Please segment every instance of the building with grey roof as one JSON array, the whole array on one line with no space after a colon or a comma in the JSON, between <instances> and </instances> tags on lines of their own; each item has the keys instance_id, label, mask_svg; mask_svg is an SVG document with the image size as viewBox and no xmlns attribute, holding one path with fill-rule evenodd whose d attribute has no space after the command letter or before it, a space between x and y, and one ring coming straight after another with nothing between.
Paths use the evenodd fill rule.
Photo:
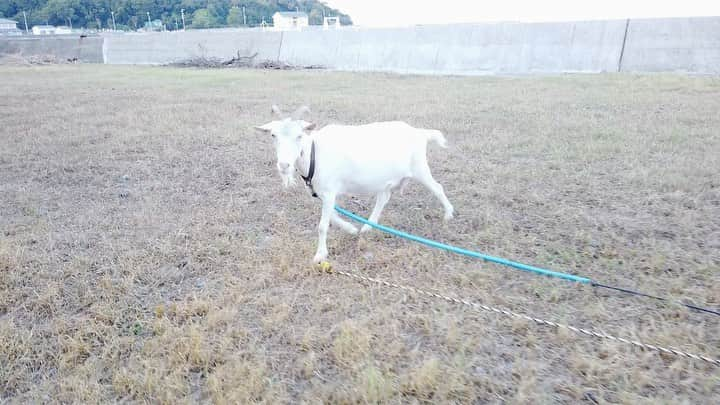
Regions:
<instances>
[{"instance_id":1,"label":"building with grey roof","mask_svg":"<svg viewBox=\"0 0 720 405\"><path fill-rule=\"evenodd\" d=\"M0 35L22 35L22 31L17 28L17 23L19 22L13 20L4 18L0 18Z\"/></svg>"}]
</instances>

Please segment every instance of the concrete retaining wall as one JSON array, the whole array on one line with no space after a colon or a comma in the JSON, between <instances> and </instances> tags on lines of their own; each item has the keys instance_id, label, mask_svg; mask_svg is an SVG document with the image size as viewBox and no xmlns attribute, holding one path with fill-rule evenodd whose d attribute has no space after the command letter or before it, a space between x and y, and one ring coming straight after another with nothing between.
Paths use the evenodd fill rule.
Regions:
<instances>
[{"instance_id":1,"label":"concrete retaining wall","mask_svg":"<svg viewBox=\"0 0 720 405\"><path fill-rule=\"evenodd\" d=\"M109 34L102 38L46 37L0 38L0 53L51 54L64 59L75 57L84 62L102 62L112 64L166 64L201 56L229 59L238 54L246 56L258 53L256 61L269 60L299 65L320 65L330 69L357 71L385 71L403 73L442 74L520 74L576 72L680 72L720 74L720 17L542 23L496 23L416 27L387 29L358 29L353 27L325 31L317 29L282 32L264 32L258 29L196 30L180 32Z\"/></svg>"},{"instance_id":2,"label":"concrete retaining wall","mask_svg":"<svg viewBox=\"0 0 720 405\"><path fill-rule=\"evenodd\" d=\"M111 34L105 35L105 42L102 50L107 64L164 64L177 62L197 57L219 58L225 60L235 57L238 52L243 56L247 56L258 53L256 60L277 60L282 32L263 32L259 30L228 30L199 30L167 32Z\"/></svg>"},{"instance_id":3,"label":"concrete retaining wall","mask_svg":"<svg viewBox=\"0 0 720 405\"><path fill-rule=\"evenodd\" d=\"M103 38L98 36L81 37L78 35L61 35L63 36L7 37L0 37L0 55L9 54L15 54L26 57L33 56L53 56L61 61L76 59L79 61L87 63L103 63L104 59L102 54Z\"/></svg>"},{"instance_id":4,"label":"concrete retaining wall","mask_svg":"<svg viewBox=\"0 0 720 405\"><path fill-rule=\"evenodd\" d=\"M679 72L720 74L720 18L716 17L708 18L659 19L631 20L628 27L628 33L621 70L631 72Z\"/></svg>"},{"instance_id":5,"label":"concrete retaining wall","mask_svg":"<svg viewBox=\"0 0 720 405\"><path fill-rule=\"evenodd\" d=\"M412 28L356 30L285 32L279 55L281 61L299 65L311 65L318 64L342 70L369 71L389 71L403 73L456 74L584 72L617 71L625 29L625 20L610 21L532 24L508 23L447 26L421 26Z\"/></svg>"}]
</instances>

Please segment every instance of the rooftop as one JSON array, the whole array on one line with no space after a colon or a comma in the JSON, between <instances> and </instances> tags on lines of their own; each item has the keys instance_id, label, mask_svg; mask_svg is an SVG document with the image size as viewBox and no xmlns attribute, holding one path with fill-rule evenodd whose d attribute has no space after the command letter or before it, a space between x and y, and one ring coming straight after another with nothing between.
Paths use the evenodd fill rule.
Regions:
<instances>
[{"instance_id":1,"label":"rooftop","mask_svg":"<svg viewBox=\"0 0 720 405\"><path fill-rule=\"evenodd\" d=\"M17 24L17 21L9 19L4 18L0 18L0 24L13 24L11 23Z\"/></svg>"}]
</instances>

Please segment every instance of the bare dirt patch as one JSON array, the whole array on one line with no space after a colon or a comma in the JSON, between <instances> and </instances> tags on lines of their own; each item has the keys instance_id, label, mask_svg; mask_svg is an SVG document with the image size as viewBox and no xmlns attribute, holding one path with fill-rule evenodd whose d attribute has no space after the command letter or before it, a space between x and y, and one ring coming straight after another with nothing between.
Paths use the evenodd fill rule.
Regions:
<instances>
[{"instance_id":1,"label":"bare dirt patch","mask_svg":"<svg viewBox=\"0 0 720 405\"><path fill-rule=\"evenodd\" d=\"M20 54L5 54L0 56L0 66L19 66L42 65L69 64L78 62L77 58L69 59L62 59L58 58L54 55L49 54L41 55L33 55L27 56Z\"/></svg>"},{"instance_id":2,"label":"bare dirt patch","mask_svg":"<svg viewBox=\"0 0 720 405\"><path fill-rule=\"evenodd\" d=\"M214 401L219 402L587 402L630 403L663 401L704 403L720 397L718 370L712 366L584 338L318 272L309 265L315 245L319 204L302 188L284 193L275 172L272 143L250 129L269 119L269 104L310 105L319 124L401 119L414 125L442 129L451 148L429 150L431 166L460 215L443 225L440 205L417 184L391 200L381 222L431 238L695 303L720 307L720 180L720 81L713 78L617 75L510 78L419 77L298 71L212 70L94 66L0 67L7 93L22 96L22 102L0 99L0 402ZM376 233L354 238L331 227L329 245L333 265L343 269L510 308L540 317L714 356L720 354L719 319L676 307L584 288L438 252ZM345 199L342 205L367 216L371 199Z\"/></svg>"}]
</instances>

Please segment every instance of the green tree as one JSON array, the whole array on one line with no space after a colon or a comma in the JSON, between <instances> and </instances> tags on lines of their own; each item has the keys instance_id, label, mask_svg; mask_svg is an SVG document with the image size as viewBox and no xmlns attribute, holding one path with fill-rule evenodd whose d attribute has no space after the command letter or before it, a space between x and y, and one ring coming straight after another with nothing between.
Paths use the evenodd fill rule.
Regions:
<instances>
[{"instance_id":1,"label":"green tree","mask_svg":"<svg viewBox=\"0 0 720 405\"><path fill-rule=\"evenodd\" d=\"M207 9L209 13L211 18L215 21L215 24L219 24L224 25L229 11L229 2L226 0L208 0Z\"/></svg>"},{"instance_id":2,"label":"green tree","mask_svg":"<svg viewBox=\"0 0 720 405\"><path fill-rule=\"evenodd\" d=\"M344 25L350 23L349 17L317 0L0 0L0 14L23 23L23 11L26 11L29 27L40 24L67 25L71 23L75 28L86 27L112 27L112 13L114 13L116 27L129 27L133 30L144 26L149 11L152 20L158 19L168 26L174 27L176 16L180 25L180 9L183 9L188 27L210 27L227 24L235 26L242 25L242 9L244 5L248 25L253 26L259 25L262 20L271 23L271 16L277 11L293 11L297 8L308 13L311 24L321 24L323 12L327 15L339 16Z\"/></svg>"},{"instance_id":3,"label":"green tree","mask_svg":"<svg viewBox=\"0 0 720 405\"><path fill-rule=\"evenodd\" d=\"M239 26L243 25L243 16L242 9L241 9L237 7L232 7L228 13L227 20L227 25L232 26Z\"/></svg>"},{"instance_id":4,"label":"green tree","mask_svg":"<svg viewBox=\"0 0 720 405\"><path fill-rule=\"evenodd\" d=\"M57 25L65 25L84 26L85 20L85 11L82 7L79 0L49 0L41 12L42 14L47 16L50 24Z\"/></svg>"},{"instance_id":5,"label":"green tree","mask_svg":"<svg viewBox=\"0 0 720 405\"><path fill-rule=\"evenodd\" d=\"M203 8L197 10L193 13L191 26L194 28L206 28L210 27L215 24L213 19L212 19L208 10Z\"/></svg>"}]
</instances>

